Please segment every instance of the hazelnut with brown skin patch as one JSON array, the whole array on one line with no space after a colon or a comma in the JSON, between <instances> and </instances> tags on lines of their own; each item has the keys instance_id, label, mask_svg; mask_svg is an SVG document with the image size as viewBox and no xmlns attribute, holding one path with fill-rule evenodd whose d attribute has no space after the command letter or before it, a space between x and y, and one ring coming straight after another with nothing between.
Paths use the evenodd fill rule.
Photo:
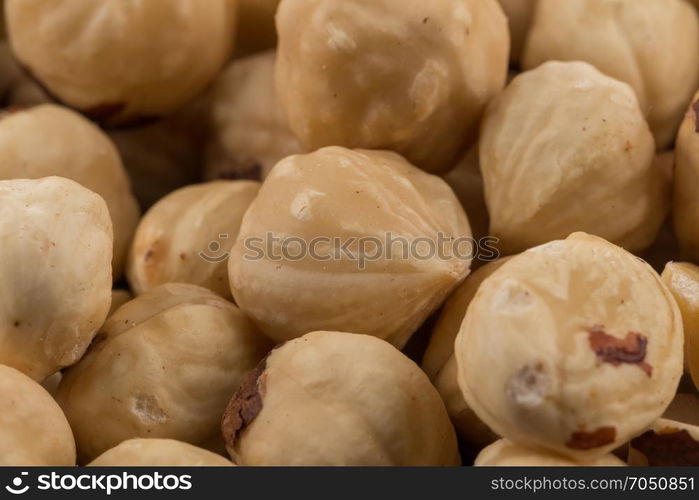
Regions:
<instances>
[{"instance_id":1,"label":"hazelnut with brown skin patch","mask_svg":"<svg viewBox=\"0 0 699 500\"><path fill-rule=\"evenodd\" d=\"M564 456L538 449L533 449L518 445L505 439L500 439L482 450L476 459L474 465L491 467L495 466L512 467L570 467L583 466L587 467L594 466L625 466L625 463L613 455L609 454L587 461L576 461Z\"/></svg>"},{"instance_id":2,"label":"hazelnut with brown skin patch","mask_svg":"<svg viewBox=\"0 0 699 500\"><path fill-rule=\"evenodd\" d=\"M560 454L577 461L589 461L605 455L642 431L665 411L677 389L682 370L683 333L680 312L671 294L651 267L628 252L600 238L576 232L565 240L548 243L511 258L482 283L470 304L455 344L459 384L468 405L494 432L519 445Z\"/></svg>"},{"instance_id":3,"label":"hazelnut with brown skin patch","mask_svg":"<svg viewBox=\"0 0 699 500\"><path fill-rule=\"evenodd\" d=\"M699 466L699 427L665 419L660 419L652 425L650 429L639 436L631 440L629 452L629 464L635 466Z\"/></svg>"},{"instance_id":4,"label":"hazelnut with brown skin patch","mask_svg":"<svg viewBox=\"0 0 699 500\"><path fill-rule=\"evenodd\" d=\"M245 381L231 401L223 417L222 428L229 453L238 465L303 465L334 466L341 465L364 466L392 465L397 466L451 466L459 463L455 434L439 395L423 372L411 361L387 342L371 336L336 332L314 332L285 343L274 350Z\"/></svg>"}]
</instances>

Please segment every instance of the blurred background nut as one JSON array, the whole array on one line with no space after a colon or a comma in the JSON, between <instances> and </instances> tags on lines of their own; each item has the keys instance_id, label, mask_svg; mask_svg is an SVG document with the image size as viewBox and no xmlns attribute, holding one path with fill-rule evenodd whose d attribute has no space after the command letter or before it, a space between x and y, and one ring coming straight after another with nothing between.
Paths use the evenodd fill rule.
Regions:
<instances>
[{"instance_id":1,"label":"blurred background nut","mask_svg":"<svg viewBox=\"0 0 699 500\"><path fill-rule=\"evenodd\" d=\"M128 248L140 214L136 200L131 192L129 179L125 171L118 152L110 139L94 125L78 114L61 106L46 104L24 110L9 112L0 116L0 179L28 178L33 179L54 175L71 179L100 195L106 201L113 224L114 238L114 259L113 264L114 278L118 279L122 273L128 253Z\"/></svg>"},{"instance_id":2,"label":"blurred background nut","mask_svg":"<svg viewBox=\"0 0 699 500\"><path fill-rule=\"evenodd\" d=\"M496 435L484 424L468 406L457 383L457 369L454 357L454 344L468 307L482 282L505 263L509 258L505 258L487 264L472 273L454 292L446 303L435 326L422 362L422 368L430 378L441 395L459 437L467 443L484 446L497 439Z\"/></svg>"},{"instance_id":3,"label":"blurred background nut","mask_svg":"<svg viewBox=\"0 0 699 500\"><path fill-rule=\"evenodd\" d=\"M684 258L699 264L699 198L695 190L699 184L699 91L694 97L681 126L677 137L675 155L675 171L673 217L676 232Z\"/></svg>"},{"instance_id":4,"label":"blurred background nut","mask_svg":"<svg viewBox=\"0 0 699 500\"><path fill-rule=\"evenodd\" d=\"M100 456L87 465L95 467L181 467L204 466L232 466L231 461L211 452L184 442L168 439L131 439L121 443L100 455Z\"/></svg>"},{"instance_id":5,"label":"blurred background nut","mask_svg":"<svg viewBox=\"0 0 699 500\"><path fill-rule=\"evenodd\" d=\"M577 232L565 240L550 243L515 256L482 283L466 314L455 347L459 383L468 404L482 420L500 435L519 445L552 451L579 461L589 461L604 455L630 439L660 416L674 397L682 371L682 324L679 310L671 294L651 267L624 250L596 237Z\"/></svg>"},{"instance_id":6,"label":"blurred background nut","mask_svg":"<svg viewBox=\"0 0 699 500\"><path fill-rule=\"evenodd\" d=\"M613 455L609 454L586 461L580 462L575 461L570 458L541 450L531 449L517 445L505 439L501 439L482 450L476 459L474 466L533 467L582 466L625 466L625 463Z\"/></svg>"},{"instance_id":7,"label":"blurred background nut","mask_svg":"<svg viewBox=\"0 0 699 500\"><path fill-rule=\"evenodd\" d=\"M210 180L221 179L264 179L275 164L287 156L302 152L302 148L288 126L287 118L278 101L274 81L275 51L268 51L261 54L234 61L219 77L211 93L210 118L212 122L212 136L208 145L205 177Z\"/></svg>"},{"instance_id":8,"label":"blurred background nut","mask_svg":"<svg viewBox=\"0 0 699 500\"><path fill-rule=\"evenodd\" d=\"M60 100L105 123L114 124L165 115L176 110L201 91L211 81L231 54L235 30L236 0L150 0L146 2L131 0L96 2L89 0L6 0L6 12L10 42L21 64Z\"/></svg>"},{"instance_id":9,"label":"blurred background nut","mask_svg":"<svg viewBox=\"0 0 699 500\"><path fill-rule=\"evenodd\" d=\"M277 87L292 129L308 149L337 145L354 148L385 149L399 152L416 165L429 171L445 171L452 167L473 140L485 105L505 84L509 47L506 19L496 0L326 0L282 0L277 15L278 44Z\"/></svg>"},{"instance_id":10,"label":"blurred background nut","mask_svg":"<svg viewBox=\"0 0 699 500\"><path fill-rule=\"evenodd\" d=\"M48 392L37 383L13 368L0 365L0 466L74 466L76 461L75 444L70 426L60 408Z\"/></svg>"},{"instance_id":11,"label":"blurred background nut","mask_svg":"<svg viewBox=\"0 0 699 500\"><path fill-rule=\"evenodd\" d=\"M659 149L672 144L683 113L693 93L699 86L699 16L685 0L538 0L523 58L525 69L533 68L548 60L570 61L577 60L592 64L605 74L629 84L637 94L641 109L646 114Z\"/></svg>"},{"instance_id":12,"label":"blurred background nut","mask_svg":"<svg viewBox=\"0 0 699 500\"><path fill-rule=\"evenodd\" d=\"M251 324L236 307L208 290L193 285L169 284L155 288L121 307L105 324L86 355L76 366L66 371L57 393L57 399L63 408L75 433L81 463L87 462L124 440L139 437L168 438L199 444L217 433L221 416L229 398L241 382L243 374L255 366L269 348L268 341L254 330Z\"/></svg>"},{"instance_id":13,"label":"blurred background nut","mask_svg":"<svg viewBox=\"0 0 699 500\"><path fill-rule=\"evenodd\" d=\"M280 0L237 0L238 18L235 47L236 56L241 56L276 47L277 37L275 23L275 16Z\"/></svg>"},{"instance_id":14,"label":"blurred background nut","mask_svg":"<svg viewBox=\"0 0 699 500\"><path fill-rule=\"evenodd\" d=\"M375 335L402 348L413 333L469 272L471 249L470 240L463 245L453 244L454 239L471 237L468 220L453 192L443 180L417 169L395 153L346 149L332 146L307 155L292 156L279 163L271 172L245 216L229 261L229 276L235 301L263 332L277 341L289 340L319 328Z\"/></svg>"},{"instance_id":15,"label":"blurred background nut","mask_svg":"<svg viewBox=\"0 0 699 500\"><path fill-rule=\"evenodd\" d=\"M681 312L684 330L685 363L694 380L695 385L699 388L699 267L689 263L681 263L669 262L662 273L662 279L673 295Z\"/></svg>"},{"instance_id":16,"label":"blurred background nut","mask_svg":"<svg viewBox=\"0 0 699 500\"><path fill-rule=\"evenodd\" d=\"M134 238L127 272L132 289L137 295L164 283L189 283L207 288L230 300L231 294L228 277L227 258L237 236L243 216L260 189L260 184L252 181L219 181L185 187L164 197L146 213L139 225Z\"/></svg>"},{"instance_id":17,"label":"blurred background nut","mask_svg":"<svg viewBox=\"0 0 699 500\"><path fill-rule=\"evenodd\" d=\"M455 435L442 402L426 376L415 364L388 343L370 336L333 332L314 332L286 343L274 350L247 378L229 404L224 415L222 428L229 452L238 465L337 465L450 466L459 464Z\"/></svg>"},{"instance_id":18,"label":"blurred background nut","mask_svg":"<svg viewBox=\"0 0 699 500\"><path fill-rule=\"evenodd\" d=\"M567 237L572 231L584 231L601 236L632 251L649 246L653 241L666 215L669 203L669 181L663 169L653 167L654 142L635 95L628 85L605 76L588 64L549 62L534 70L520 74L489 106L483 123L479 149L490 221L490 234L500 239L499 248L506 253L515 253L545 242Z\"/></svg>"},{"instance_id":19,"label":"blurred background nut","mask_svg":"<svg viewBox=\"0 0 699 500\"><path fill-rule=\"evenodd\" d=\"M38 381L79 360L106 317L110 304L112 280L111 266L113 241L111 223L106 204L101 197L70 180L57 177L49 177L44 179L0 181L0 277L0 362L18 369Z\"/></svg>"},{"instance_id":20,"label":"blurred background nut","mask_svg":"<svg viewBox=\"0 0 699 500\"><path fill-rule=\"evenodd\" d=\"M523 50L530 27L537 0L498 0L507 17L509 25L511 43L510 60L514 63L518 63Z\"/></svg>"},{"instance_id":21,"label":"blurred background nut","mask_svg":"<svg viewBox=\"0 0 699 500\"><path fill-rule=\"evenodd\" d=\"M631 441L629 451L629 466L699 466L699 427L664 419L659 419L645 432Z\"/></svg>"}]
</instances>

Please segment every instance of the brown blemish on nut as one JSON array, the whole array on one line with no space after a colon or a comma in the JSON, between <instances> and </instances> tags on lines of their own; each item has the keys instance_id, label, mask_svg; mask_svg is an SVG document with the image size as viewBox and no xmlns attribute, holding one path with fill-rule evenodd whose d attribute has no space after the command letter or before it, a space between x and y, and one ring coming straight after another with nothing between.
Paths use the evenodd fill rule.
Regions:
<instances>
[{"instance_id":1,"label":"brown blemish on nut","mask_svg":"<svg viewBox=\"0 0 699 500\"><path fill-rule=\"evenodd\" d=\"M570 439L565 445L569 448L579 450L588 450L607 445L613 443L616 437L616 428L609 426L605 426L592 431L577 431L573 433Z\"/></svg>"},{"instance_id":2,"label":"brown blemish on nut","mask_svg":"<svg viewBox=\"0 0 699 500\"><path fill-rule=\"evenodd\" d=\"M652 376L652 366L645 361L648 341L646 337L636 332L628 332L623 340L608 334L598 326L589 330L589 336L588 338L590 346L600 360L607 363L617 366L624 364L634 364L640 367L649 377Z\"/></svg>"},{"instance_id":3,"label":"brown blemish on nut","mask_svg":"<svg viewBox=\"0 0 699 500\"><path fill-rule=\"evenodd\" d=\"M695 113L695 132L699 134L699 100L692 105L693 109Z\"/></svg>"},{"instance_id":4,"label":"brown blemish on nut","mask_svg":"<svg viewBox=\"0 0 699 500\"><path fill-rule=\"evenodd\" d=\"M247 374L237 392L230 401L223 415L222 422L222 432L225 443L230 448L234 447L240 432L250 425L260 412L263 406L264 390L264 373L266 366L267 357L265 357L257 366L254 370Z\"/></svg>"},{"instance_id":5,"label":"brown blemish on nut","mask_svg":"<svg viewBox=\"0 0 699 500\"><path fill-rule=\"evenodd\" d=\"M646 457L650 466L699 466L699 442L692 437L687 430L683 429L670 428L662 432L657 432L652 430L648 431L631 441L631 446Z\"/></svg>"},{"instance_id":6,"label":"brown blemish on nut","mask_svg":"<svg viewBox=\"0 0 699 500\"><path fill-rule=\"evenodd\" d=\"M147 261L151 259L154 255L155 254L154 250L150 249L149 249L146 253L144 257L145 261Z\"/></svg>"}]
</instances>

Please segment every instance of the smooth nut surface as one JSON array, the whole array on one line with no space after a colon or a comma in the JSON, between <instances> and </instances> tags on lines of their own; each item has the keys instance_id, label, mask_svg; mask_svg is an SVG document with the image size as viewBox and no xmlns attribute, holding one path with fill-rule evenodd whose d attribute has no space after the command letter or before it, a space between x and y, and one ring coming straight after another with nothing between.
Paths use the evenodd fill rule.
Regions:
<instances>
[{"instance_id":1,"label":"smooth nut surface","mask_svg":"<svg viewBox=\"0 0 699 500\"><path fill-rule=\"evenodd\" d=\"M584 62L548 62L534 70L520 74L491 104L484 118L479 146L481 167L490 217L490 235L500 238L500 248L506 253L516 253L546 242L567 237L572 231L583 231L597 235L633 251L649 246L654 239L666 215L669 203L669 180L665 171L654 167L654 141L632 89L628 85L608 77Z\"/></svg>"},{"instance_id":2,"label":"smooth nut surface","mask_svg":"<svg viewBox=\"0 0 699 500\"><path fill-rule=\"evenodd\" d=\"M324 0L282 0L277 13L277 29L279 36L277 71L277 88L288 115L291 128L308 149L337 145L353 148L385 149L399 152L414 164L429 171L448 171L474 139L479 120L486 104L504 86L507 69L509 38L505 16L495 0Z\"/></svg>"},{"instance_id":3,"label":"smooth nut surface","mask_svg":"<svg viewBox=\"0 0 699 500\"><path fill-rule=\"evenodd\" d=\"M100 467L181 467L204 466L232 466L232 463L219 455L184 442L168 439L140 439L136 438L125 441L105 452L91 462L87 466Z\"/></svg>"},{"instance_id":4,"label":"smooth nut surface","mask_svg":"<svg viewBox=\"0 0 699 500\"><path fill-rule=\"evenodd\" d=\"M168 195L151 208L140 222L133 241L127 274L132 288L138 295L163 283L189 283L207 288L226 298L231 298L226 258L237 237L244 213L258 193L261 184L251 181L220 181L185 187Z\"/></svg>"},{"instance_id":5,"label":"smooth nut surface","mask_svg":"<svg viewBox=\"0 0 699 500\"><path fill-rule=\"evenodd\" d=\"M532 24L523 58L524 68L529 69L551 60L588 62L607 75L629 84L635 91L653 132L659 149L671 146L688 101L699 86L699 16L685 0L540 0L536 5Z\"/></svg>"},{"instance_id":6,"label":"smooth nut surface","mask_svg":"<svg viewBox=\"0 0 699 500\"><path fill-rule=\"evenodd\" d=\"M268 341L256 332L250 323L235 306L206 289L192 285L168 284L153 289L121 307L105 324L85 357L76 365L66 372L58 390L57 399L66 413L75 433L81 462L87 462L126 439L141 437L168 438L197 444L206 440L216 433L222 412L246 372L257 364L269 347Z\"/></svg>"},{"instance_id":7,"label":"smooth nut surface","mask_svg":"<svg viewBox=\"0 0 699 500\"><path fill-rule=\"evenodd\" d=\"M458 381L468 405L498 434L521 445L548 450L579 460L589 460L605 455L647 427L665 411L675 394L682 371L683 332L680 311L671 294L651 267L622 249L594 236L578 232L567 239L540 246L514 257L482 283L470 305L456 341L455 355L458 367Z\"/></svg>"},{"instance_id":8,"label":"smooth nut surface","mask_svg":"<svg viewBox=\"0 0 699 500\"><path fill-rule=\"evenodd\" d=\"M229 452L238 465L382 465L415 466L420 465L449 466L459 464L455 435L441 399L423 372L411 361L388 343L371 336L333 332L314 332L286 343L272 351L250 376L230 403L224 415L222 427Z\"/></svg>"},{"instance_id":9,"label":"smooth nut surface","mask_svg":"<svg viewBox=\"0 0 699 500\"><path fill-rule=\"evenodd\" d=\"M99 120L110 124L127 122L146 117L160 116L175 111L202 90L216 74L231 53L235 29L236 5L235 0L150 0L146 2L134 0L109 0L101 2L90 0L7 0L5 8L11 45L20 62L59 99Z\"/></svg>"},{"instance_id":10,"label":"smooth nut surface","mask_svg":"<svg viewBox=\"0 0 699 500\"><path fill-rule=\"evenodd\" d=\"M207 179L264 179L272 168L281 160L290 155L304 151L289 127L287 118L280 106L275 87L274 72L276 57L275 50L262 53L232 62L222 73L212 91L210 112L212 124L212 137L208 146L205 175Z\"/></svg>"},{"instance_id":11,"label":"smooth nut surface","mask_svg":"<svg viewBox=\"0 0 699 500\"><path fill-rule=\"evenodd\" d=\"M683 263L669 262L662 274L662 279L673 295L681 311L684 330L685 347L684 352L685 364L693 378L695 385L699 388L699 267L690 263Z\"/></svg>"},{"instance_id":12,"label":"smooth nut surface","mask_svg":"<svg viewBox=\"0 0 699 500\"><path fill-rule=\"evenodd\" d=\"M79 360L108 313L111 297L112 276L111 267L113 242L112 227L107 206L101 197L70 180L57 177L48 177L43 179L0 181L0 277L0 362L18 369L38 381Z\"/></svg>"},{"instance_id":13,"label":"smooth nut surface","mask_svg":"<svg viewBox=\"0 0 699 500\"><path fill-rule=\"evenodd\" d=\"M12 368L0 364L0 466L74 466L76 461L75 444L70 427L61 409L48 392L32 379Z\"/></svg>"},{"instance_id":14,"label":"smooth nut surface","mask_svg":"<svg viewBox=\"0 0 699 500\"><path fill-rule=\"evenodd\" d=\"M676 233L684 257L695 262L699 262L699 212L699 199L696 195L696 187L699 183L699 92L697 92L684 118L677 137L675 153L675 169L673 207L673 219Z\"/></svg>"},{"instance_id":15,"label":"smooth nut surface","mask_svg":"<svg viewBox=\"0 0 699 500\"><path fill-rule=\"evenodd\" d=\"M625 466L626 464L614 455L608 454L588 461L578 462L567 457L548 452L526 448L513 443L505 439L500 439L482 450L475 461L475 466L533 467L584 466Z\"/></svg>"},{"instance_id":16,"label":"smooth nut surface","mask_svg":"<svg viewBox=\"0 0 699 500\"><path fill-rule=\"evenodd\" d=\"M699 466L699 427L665 419L658 419L647 431L631 440L628 460L630 466Z\"/></svg>"},{"instance_id":17,"label":"smooth nut surface","mask_svg":"<svg viewBox=\"0 0 699 500\"><path fill-rule=\"evenodd\" d=\"M113 269L115 279L121 275L127 257L129 245L140 216L140 212L119 154L111 140L98 128L80 115L64 107L51 104L46 104L24 110L14 111L0 116L0 179L39 178L50 176L58 176L71 179L101 196L107 204L113 224L114 236L114 252Z\"/></svg>"},{"instance_id":18,"label":"smooth nut surface","mask_svg":"<svg viewBox=\"0 0 699 500\"><path fill-rule=\"evenodd\" d=\"M468 221L458 201L445 182L416 168L395 153L346 149L332 146L307 155L292 156L279 163L272 171L246 214L229 261L229 276L235 301L265 334L278 341L289 340L319 328L375 335L401 348L416 329L468 273L470 264L469 256L452 253L451 239L471 237ZM442 256L428 248L431 241L436 249L441 233L445 252ZM409 251L412 244L421 251Z\"/></svg>"}]
</instances>

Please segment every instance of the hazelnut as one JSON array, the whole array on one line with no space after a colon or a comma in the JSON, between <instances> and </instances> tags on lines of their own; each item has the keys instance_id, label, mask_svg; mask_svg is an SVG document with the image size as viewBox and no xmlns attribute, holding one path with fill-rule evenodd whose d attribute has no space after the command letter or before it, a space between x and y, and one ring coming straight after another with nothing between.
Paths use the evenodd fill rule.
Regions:
<instances>
[{"instance_id":1,"label":"hazelnut","mask_svg":"<svg viewBox=\"0 0 699 500\"><path fill-rule=\"evenodd\" d=\"M236 56L244 55L276 47L277 37L275 23L275 16L280 0L237 0L238 6L238 19L235 46Z\"/></svg>"},{"instance_id":2,"label":"hazelnut","mask_svg":"<svg viewBox=\"0 0 699 500\"><path fill-rule=\"evenodd\" d=\"M352 148L385 149L399 152L416 165L428 171L445 171L454 166L460 156L475 139L479 120L488 101L504 87L507 70L509 39L506 19L496 0L434 0L430 1L378 0L281 0L276 19L278 34L277 88L292 129L307 149L338 145Z\"/></svg>"},{"instance_id":3,"label":"hazelnut","mask_svg":"<svg viewBox=\"0 0 699 500\"><path fill-rule=\"evenodd\" d=\"M105 452L87 465L94 467L180 467L205 466L232 466L232 463L219 455L184 442L168 439L142 439L126 440Z\"/></svg>"},{"instance_id":4,"label":"hazelnut","mask_svg":"<svg viewBox=\"0 0 699 500\"><path fill-rule=\"evenodd\" d=\"M665 419L658 419L647 431L630 441L628 461L630 466L699 466L699 427Z\"/></svg>"},{"instance_id":5,"label":"hazelnut","mask_svg":"<svg viewBox=\"0 0 699 500\"><path fill-rule=\"evenodd\" d=\"M673 218L676 233L683 255L694 262L699 262L699 209L699 200L696 195L696 187L699 182L699 91L694 97L678 133L675 152L675 170Z\"/></svg>"},{"instance_id":6,"label":"hazelnut","mask_svg":"<svg viewBox=\"0 0 699 500\"><path fill-rule=\"evenodd\" d=\"M137 224L140 213L137 203L131 192L129 180L114 144L101 130L80 115L62 106L48 104L9 113L0 116L0 179L30 178L34 179L54 175L71 179L101 196L107 204L113 222L114 240L113 274L115 279L121 275L127 256L129 244Z\"/></svg>"},{"instance_id":7,"label":"hazelnut","mask_svg":"<svg viewBox=\"0 0 699 500\"><path fill-rule=\"evenodd\" d=\"M121 1L104 3L91 0L74 0L70 2L48 2L44 0L6 0L6 13L10 43L19 61L54 95L62 101L107 124L119 124L146 118L166 115L176 110L204 89L220 69L231 53L235 28L236 2L232 0L150 0L145 2Z\"/></svg>"},{"instance_id":8,"label":"hazelnut","mask_svg":"<svg viewBox=\"0 0 699 500\"><path fill-rule=\"evenodd\" d=\"M511 43L510 60L515 63L519 62L530 27L537 0L498 0L508 20L509 24Z\"/></svg>"},{"instance_id":9,"label":"hazelnut","mask_svg":"<svg viewBox=\"0 0 699 500\"><path fill-rule=\"evenodd\" d=\"M139 225L134 238L127 272L132 289L139 294L165 283L189 283L207 288L226 298L232 298L228 279L227 256L237 236L243 216L259 190L260 184L252 181L219 181L185 187L170 194L162 199L147 212Z\"/></svg>"},{"instance_id":10,"label":"hazelnut","mask_svg":"<svg viewBox=\"0 0 699 500\"><path fill-rule=\"evenodd\" d=\"M18 180L0 181L0 267L1 285L0 302L0 363L16 368L38 381L79 360L107 315L110 303L112 279L111 266L113 241L111 223L106 205L101 197L70 180L56 177L34 180Z\"/></svg>"},{"instance_id":11,"label":"hazelnut","mask_svg":"<svg viewBox=\"0 0 699 500\"><path fill-rule=\"evenodd\" d=\"M302 148L288 126L287 119L278 102L274 81L275 51L269 51L261 54L234 61L220 76L212 92L211 101L212 139L208 146L205 178L210 179L264 179L275 164L287 156L302 152Z\"/></svg>"},{"instance_id":12,"label":"hazelnut","mask_svg":"<svg viewBox=\"0 0 699 500\"><path fill-rule=\"evenodd\" d=\"M216 434L221 415L229 398L248 370L254 367L268 349L268 341L259 335L235 306L204 288L183 284L168 284L153 289L119 308L107 321L84 358L76 365L65 372L57 393L57 399L63 408L75 433L81 463L87 462L121 442L136 437L168 438L198 444Z\"/></svg>"},{"instance_id":13,"label":"hazelnut","mask_svg":"<svg viewBox=\"0 0 699 500\"><path fill-rule=\"evenodd\" d=\"M519 445L551 451L579 461L589 461L610 452L645 428L663 413L675 394L682 371L683 334L680 312L671 294L650 266L622 249L600 238L577 232L564 241L551 242L513 257L482 283L469 307L455 344L459 383L467 403L484 422L498 434Z\"/></svg>"},{"instance_id":14,"label":"hazelnut","mask_svg":"<svg viewBox=\"0 0 699 500\"><path fill-rule=\"evenodd\" d=\"M229 404L224 414L222 428L229 452L239 465L340 465L449 466L459 464L455 435L440 397L423 372L411 361L388 343L371 336L334 332L314 332L286 343L274 350L247 378Z\"/></svg>"},{"instance_id":15,"label":"hazelnut","mask_svg":"<svg viewBox=\"0 0 699 500\"><path fill-rule=\"evenodd\" d=\"M564 456L545 451L527 448L513 443L505 439L500 439L482 450L475 461L475 466L502 467L545 467L584 466L588 467L595 466L625 466L626 464L614 455L608 454L581 463Z\"/></svg>"},{"instance_id":16,"label":"hazelnut","mask_svg":"<svg viewBox=\"0 0 699 500\"><path fill-rule=\"evenodd\" d=\"M577 62L548 62L534 70L522 73L490 104L484 119L479 146L480 160L491 224L491 235L500 239L500 249L506 253L516 253L539 244L568 236L572 231L587 231L633 251L649 246L653 241L665 217L669 203L669 186L666 171L653 167L655 144L632 90L628 85L605 76L588 64Z\"/></svg>"},{"instance_id":17,"label":"hazelnut","mask_svg":"<svg viewBox=\"0 0 699 500\"><path fill-rule=\"evenodd\" d=\"M0 466L74 466L76 461L75 444L70 426L61 410L49 393L33 380L15 369L0 364Z\"/></svg>"},{"instance_id":18,"label":"hazelnut","mask_svg":"<svg viewBox=\"0 0 699 500\"><path fill-rule=\"evenodd\" d=\"M685 342L684 358L686 366L693 378L695 384L699 389L699 267L689 263L679 263L669 262L662 274L662 279L673 295L681 312L683 322Z\"/></svg>"},{"instance_id":19,"label":"hazelnut","mask_svg":"<svg viewBox=\"0 0 699 500\"><path fill-rule=\"evenodd\" d=\"M659 149L671 146L687 103L699 85L699 18L693 8L683 0L540 0L536 6L523 58L524 69L533 68L548 60L588 62L609 76L627 83L635 90L642 109L646 114Z\"/></svg>"},{"instance_id":20,"label":"hazelnut","mask_svg":"<svg viewBox=\"0 0 699 500\"><path fill-rule=\"evenodd\" d=\"M443 180L417 169L395 153L329 147L310 154L293 156L281 161L271 172L246 214L229 260L229 276L235 301L263 332L278 342L298 337L317 328L374 335L402 348L413 333L470 271L470 250L455 243L471 236L467 218L454 194Z\"/></svg>"}]
</instances>

